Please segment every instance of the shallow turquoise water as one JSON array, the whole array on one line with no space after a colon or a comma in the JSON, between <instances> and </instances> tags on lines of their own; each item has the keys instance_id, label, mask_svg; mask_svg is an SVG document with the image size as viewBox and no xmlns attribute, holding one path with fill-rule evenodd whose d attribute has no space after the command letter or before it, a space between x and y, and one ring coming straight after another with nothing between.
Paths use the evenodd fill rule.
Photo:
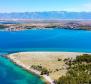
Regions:
<instances>
[{"instance_id":1,"label":"shallow turquoise water","mask_svg":"<svg viewBox=\"0 0 91 84\"><path fill-rule=\"evenodd\" d=\"M28 72L17 66L11 62L9 62L11 61L1 56L0 57L0 84L44 84L44 82L37 76L33 74Z\"/></svg>"}]
</instances>

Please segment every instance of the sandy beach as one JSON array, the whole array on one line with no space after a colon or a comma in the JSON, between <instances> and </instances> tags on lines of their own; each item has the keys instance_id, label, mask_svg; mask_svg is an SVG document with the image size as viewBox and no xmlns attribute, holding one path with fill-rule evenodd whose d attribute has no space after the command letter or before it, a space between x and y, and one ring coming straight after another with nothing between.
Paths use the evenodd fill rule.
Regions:
<instances>
[{"instance_id":1,"label":"sandy beach","mask_svg":"<svg viewBox=\"0 0 91 84\"><path fill-rule=\"evenodd\" d=\"M31 68L32 65L40 65L47 68L50 72L49 76L45 75L42 75L42 77L46 79L49 83L54 84L53 81L57 79L61 76L66 74L67 70L66 67L67 67L64 61L64 59L69 58L75 59L76 57L76 56L84 54L85 53L73 52L18 52L20 53L16 53L8 55L8 59L9 58L14 62L20 66L21 66L26 69L38 75L42 74L38 71ZM61 61L58 61L58 59L61 59Z\"/></svg>"}]
</instances>

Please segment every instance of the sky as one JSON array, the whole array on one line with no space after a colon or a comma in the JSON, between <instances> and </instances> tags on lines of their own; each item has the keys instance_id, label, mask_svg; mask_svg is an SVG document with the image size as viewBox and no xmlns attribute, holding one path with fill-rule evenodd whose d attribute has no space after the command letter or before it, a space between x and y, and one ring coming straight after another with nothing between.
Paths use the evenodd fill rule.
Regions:
<instances>
[{"instance_id":1,"label":"sky","mask_svg":"<svg viewBox=\"0 0 91 84\"><path fill-rule=\"evenodd\" d=\"M89 12L87 11L91 11L91 0L0 0L0 12L33 12L48 11L75 11L76 12L85 11Z\"/></svg>"}]
</instances>

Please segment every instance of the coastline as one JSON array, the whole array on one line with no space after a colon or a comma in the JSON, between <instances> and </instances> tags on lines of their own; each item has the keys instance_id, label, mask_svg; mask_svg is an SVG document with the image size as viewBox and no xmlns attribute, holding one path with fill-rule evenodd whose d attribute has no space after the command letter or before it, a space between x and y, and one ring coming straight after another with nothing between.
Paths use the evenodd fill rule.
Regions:
<instances>
[{"instance_id":1,"label":"coastline","mask_svg":"<svg viewBox=\"0 0 91 84\"><path fill-rule=\"evenodd\" d=\"M17 59L16 61L13 57L9 57L7 54L7 57L5 58L7 58L12 62L18 66L31 73L38 76L39 77L47 84L55 84L53 83L54 79L53 81L49 76L45 75L39 75L42 74L38 71L33 69L30 69L30 67L26 66L22 63L20 63Z\"/></svg>"},{"instance_id":2,"label":"coastline","mask_svg":"<svg viewBox=\"0 0 91 84\"><path fill-rule=\"evenodd\" d=\"M10 28L8 28L0 30L1 31L12 32L16 32L29 30L52 30L56 29L63 30L77 30L82 31L80 30L85 31L91 31L91 29L84 29L86 28L82 29L79 27L75 28L71 28L61 27L54 27L56 28L49 27L51 28L47 27L49 28L45 27L35 27L37 28L24 29L20 29L18 30L14 28L12 31Z\"/></svg>"},{"instance_id":3,"label":"coastline","mask_svg":"<svg viewBox=\"0 0 91 84\"><path fill-rule=\"evenodd\" d=\"M75 58L77 55L82 55L82 54L91 54L91 53L80 53L80 52L20 52L20 53L14 53L14 54L7 55L7 58L9 58L12 62L28 71L34 73L35 75L38 75L39 77L42 77L44 81L45 80L45 82L49 83L49 84L54 84L54 79L52 79L50 76L47 76L47 75L40 75L41 74L39 71L35 70L34 69L30 68L31 67L24 64L22 62L16 59L14 56L14 55L16 55L16 54L24 54L25 55L25 54L35 54L38 55L39 54L39 55L41 54L44 55L44 54L59 54L59 55L64 55L65 56L65 58ZM67 54L68 54L68 55ZM66 55L67 55L67 56Z\"/></svg>"}]
</instances>

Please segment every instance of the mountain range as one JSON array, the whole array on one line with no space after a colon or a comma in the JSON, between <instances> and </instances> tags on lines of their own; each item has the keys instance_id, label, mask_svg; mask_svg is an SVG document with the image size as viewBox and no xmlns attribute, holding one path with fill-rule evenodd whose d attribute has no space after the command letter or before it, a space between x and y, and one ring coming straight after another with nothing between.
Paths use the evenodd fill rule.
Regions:
<instances>
[{"instance_id":1,"label":"mountain range","mask_svg":"<svg viewBox=\"0 0 91 84\"><path fill-rule=\"evenodd\" d=\"M47 20L52 19L91 19L91 12L74 12L60 11L50 11L46 12L22 12L18 13L20 12L12 13L0 13L0 19L49 19Z\"/></svg>"}]
</instances>

